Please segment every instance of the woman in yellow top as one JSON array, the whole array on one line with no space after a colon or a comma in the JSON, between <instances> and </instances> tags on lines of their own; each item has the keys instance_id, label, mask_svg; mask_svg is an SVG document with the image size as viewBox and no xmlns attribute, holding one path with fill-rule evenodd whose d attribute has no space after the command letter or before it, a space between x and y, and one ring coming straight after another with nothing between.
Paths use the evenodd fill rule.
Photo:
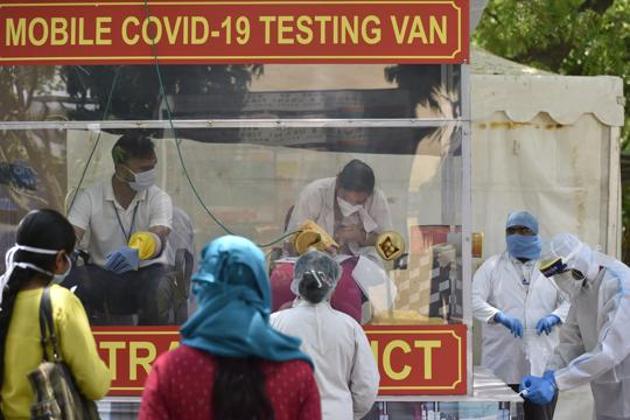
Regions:
<instances>
[{"instance_id":1,"label":"woman in yellow top","mask_svg":"<svg viewBox=\"0 0 630 420\"><path fill-rule=\"evenodd\" d=\"M71 265L69 254L73 251L76 239L72 226L62 215L53 210L45 209L31 212L22 219L17 229L17 243L6 255L6 271L0 279L0 368L1 391L0 410L6 419L30 419L30 406L33 400L33 393L26 375L41 363L43 354L40 342L39 305L43 288L53 281L57 284L70 271ZM55 329L59 341L61 356L69 368L79 389L87 398L95 400L103 397L109 388L110 376L108 368L99 357L84 308L76 296L67 289L53 284L50 291Z\"/></svg>"}]
</instances>

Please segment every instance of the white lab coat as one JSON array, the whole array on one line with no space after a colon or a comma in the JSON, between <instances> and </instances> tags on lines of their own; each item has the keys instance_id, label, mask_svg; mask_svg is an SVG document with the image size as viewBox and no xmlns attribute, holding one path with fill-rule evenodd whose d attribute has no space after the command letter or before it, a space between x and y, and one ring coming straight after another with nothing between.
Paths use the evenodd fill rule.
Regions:
<instances>
[{"instance_id":1,"label":"white lab coat","mask_svg":"<svg viewBox=\"0 0 630 420\"><path fill-rule=\"evenodd\" d=\"M331 235L335 234L335 206L336 198L335 193L336 177L314 180L301 191L296 202L287 227L288 232L296 230L305 220L309 219L315 222ZM341 221L348 225L363 223L366 233L379 233L392 229L392 224L390 210L384 193L376 187L364 205L367 215L371 219L369 223L361 218L357 213ZM361 247L355 243L350 243L349 247L354 255L363 255L378 263L382 262L373 246Z\"/></svg>"},{"instance_id":2,"label":"white lab coat","mask_svg":"<svg viewBox=\"0 0 630 420\"><path fill-rule=\"evenodd\" d=\"M356 321L344 313L334 310L327 301L319 304L313 304L299 299L293 308L271 314L271 325L279 331L302 339L301 349L312 358L315 366L315 375L322 401L322 416L324 420L359 419L369 411L375 400L380 379L377 366L365 333Z\"/></svg>"},{"instance_id":3,"label":"white lab coat","mask_svg":"<svg viewBox=\"0 0 630 420\"><path fill-rule=\"evenodd\" d=\"M567 320L560 333L560 343L553 357L549 363L547 368L555 370L555 379L560 390L568 389L590 382L595 404L595 417L599 420L630 419L630 268L610 257L595 252L595 264L605 268L598 271L593 280L589 279L574 298Z\"/></svg>"},{"instance_id":4,"label":"white lab coat","mask_svg":"<svg viewBox=\"0 0 630 420\"><path fill-rule=\"evenodd\" d=\"M548 334L536 335L536 325L539 320L550 314L556 315L564 323L569 309L569 304L551 282L536 267L537 261L522 263L505 252L487 259L476 272L473 278L473 315L482 322L482 366L490 369L496 375L508 384L518 384L524 375L533 374L541 376L546 364L551 357L558 340L558 325ZM523 338L515 338L507 328L493 321L494 317L499 311L519 319L523 326ZM523 283L524 278L529 285Z\"/></svg>"}]
</instances>

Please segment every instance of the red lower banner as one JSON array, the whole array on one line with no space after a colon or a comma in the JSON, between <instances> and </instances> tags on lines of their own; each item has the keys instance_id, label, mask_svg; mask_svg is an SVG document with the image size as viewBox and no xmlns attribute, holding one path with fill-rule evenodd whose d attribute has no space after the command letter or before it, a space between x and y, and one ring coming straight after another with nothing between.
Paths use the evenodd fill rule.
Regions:
<instances>
[{"instance_id":1,"label":"red lower banner","mask_svg":"<svg viewBox=\"0 0 630 420\"><path fill-rule=\"evenodd\" d=\"M379 395L414 395L465 394L467 390L466 373L466 327L462 325L424 326L366 326L366 330L374 356L378 363L381 379ZM94 327L94 333L100 355L108 365L112 373L113 379L110 395L127 396L140 395L152 364L160 354L178 347L180 338L177 327Z\"/></svg>"},{"instance_id":2,"label":"red lower banner","mask_svg":"<svg viewBox=\"0 0 630 420\"><path fill-rule=\"evenodd\" d=\"M378 364L381 378L379 390L379 395L439 395L467 394L466 371L466 327L462 325L444 325L442 326L366 326L365 329L375 358Z\"/></svg>"}]
</instances>

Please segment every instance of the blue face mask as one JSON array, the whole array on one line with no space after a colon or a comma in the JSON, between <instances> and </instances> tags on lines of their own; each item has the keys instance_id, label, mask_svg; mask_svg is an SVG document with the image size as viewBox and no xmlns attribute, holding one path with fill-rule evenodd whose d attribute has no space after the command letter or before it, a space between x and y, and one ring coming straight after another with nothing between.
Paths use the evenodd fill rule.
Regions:
<instances>
[{"instance_id":1,"label":"blue face mask","mask_svg":"<svg viewBox=\"0 0 630 420\"><path fill-rule=\"evenodd\" d=\"M542 243L541 239L539 235L532 236L528 236L516 234L506 236L507 248L510 255L515 258L522 258L530 260L538 259L541 255Z\"/></svg>"}]
</instances>

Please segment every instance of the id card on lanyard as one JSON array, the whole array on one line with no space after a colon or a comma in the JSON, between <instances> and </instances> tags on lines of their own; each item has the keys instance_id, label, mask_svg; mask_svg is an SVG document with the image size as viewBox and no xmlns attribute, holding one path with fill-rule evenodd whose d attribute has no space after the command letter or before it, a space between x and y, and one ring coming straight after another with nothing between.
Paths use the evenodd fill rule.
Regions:
<instances>
[{"instance_id":1,"label":"id card on lanyard","mask_svg":"<svg viewBox=\"0 0 630 420\"><path fill-rule=\"evenodd\" d=\"M121 219L115 203L113 201L112 203L120 229L125 239L125 244L128 244L130 238L132 234L134 229L136 216L138 208L140 202L137 200L133 212L131 222L128 233L125 229Z\"/></svg>"}]
</instances>

